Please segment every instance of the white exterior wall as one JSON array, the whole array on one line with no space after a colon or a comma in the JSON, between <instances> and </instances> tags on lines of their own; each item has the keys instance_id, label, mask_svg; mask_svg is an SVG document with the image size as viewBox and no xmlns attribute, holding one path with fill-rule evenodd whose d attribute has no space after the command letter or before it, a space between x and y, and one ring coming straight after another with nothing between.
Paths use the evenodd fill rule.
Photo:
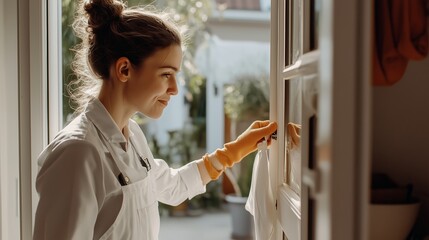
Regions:
<instances>
[{"instance_id":1,"label":"white exterior wall","mask_svg":"<svg viewBox=\"0 0 429 240\"><path fill-rule=\"evenodd\" d=\"M200 70L207 78L207 151L212 152L217 148L223 146L224 142L224 124L223 91L224 85L233 81L235 77L244 74L252 74L259 75L262 73L269 74L269 43L245 41L227 41L219 39L217 36L213 36L207 45L200 48L197 57L197 63Z\"/></svg>"},{"instance_id":2,"label":"white exterior wall","mask_svg":"<svg viewBox=\"0 0 429 240\"><path fill-rule=\"evenodd\" d=\"M208 28L212 36L207 46L200 46L196 58L198 68L207 78L207 142L207 151L211 152L224 145L224 120L223 97L223 87L226 83L230 83L237 76L241 74L252 73L259 74L263 72L269 74L270 60L269 50L270 34L270 13L226 10L222 15L216 11L208 22Z\"/></svg>"}]
</instances>

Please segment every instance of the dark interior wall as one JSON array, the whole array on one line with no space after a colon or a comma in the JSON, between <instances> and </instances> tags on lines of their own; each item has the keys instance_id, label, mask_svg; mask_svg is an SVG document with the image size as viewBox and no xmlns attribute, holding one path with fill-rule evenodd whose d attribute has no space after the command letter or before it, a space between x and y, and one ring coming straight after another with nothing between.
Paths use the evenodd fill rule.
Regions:
<instances>
[{"instance_id":1,"label":"dark interior wall","mask_svg":"<svg viewBox=\"0 0 429 240\"><path fill-rule=\"evenodd\" d=\"M409 63L406 73L402 80L392 86L386 87L373 87L373 132L373 172L382 172L387 174L396 182L401 185L411 183L414 185L415 193L421 198L422 202L421 216L420 221L424 221L429 227L429 56L423 60Z\"/></svg>"}]
</instances>

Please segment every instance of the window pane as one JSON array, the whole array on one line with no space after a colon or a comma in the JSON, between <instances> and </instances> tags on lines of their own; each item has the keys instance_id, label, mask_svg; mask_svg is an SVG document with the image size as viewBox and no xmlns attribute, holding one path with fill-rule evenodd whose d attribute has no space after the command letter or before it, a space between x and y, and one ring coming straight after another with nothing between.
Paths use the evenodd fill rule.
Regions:
<instances>
[{"instance_id":1,"label":"window pane","mask_svg":"<svg viewBox=\"0 0 429 240\"><path fill-rule=\"evenodd\" d=\"M293 64L299 59L302 54L303 26L302 21L303 23L303 12L302 1L294 1L290 0L285 3L285 67Z\"/></svg>"},{"instance_id":2,"label":"window pane","mask_svg":"<svg viewBox=\"0 0 429 240\"><path fill-rule=\"evenodd\" d=\"M317 49L318 49L318 40L319 40L318 36L319 32L318 28L319 24L320 1L321 0L310 0L310 51Z\"/></svg>"},{"instance_id":3,"label":"window pane","mask_svg":"<svg viewBox=\"0 0 429 240\"><path fill-rule=\"evenodd\" d=\"M302 83L301 78L297 78L291 80L287 82L287 97L286 101L288 108L285 118L287 122L285 145L286 168L285 182L296 194L300 195L301 177L301 152L300 135L302 120Z\"/></svg>"},{"instance_id":4,"label":"window pane","mask_svg":"<svg viewBox=\"0 0 429 240\"><path fill-rule=\"evenodd\" d=\"M63 126L67 124L72 118L73 110L70 104L69 98L68 87L69 83L74 79L73 73L70 67L73 59L73 52L71 49L78 43L78 39L75 35L71 26L73 22L74 18L75 9L77 1L67 0L63 0L62 3L62 64L63 92L62 97L63 105Z\"/></svg>"},{"instance_id":5,"label":"window pane","mask_svg":"<svg viewBox=\"0 0 429 240\"><path fill-rule=\"evenodd\" d=\"M292 18L291 17L291 10L290 12L292 1L287 1L285 2L284 15L284 41L284 49L285 53L284 55L285 59L284 60L285 66L289 66L291 63L291 57L290 59L291 53L290 55L291 49L291 40L292 33L290 29L291 29Z\"/></svg>"},{"instance_id":6,"label":"window pane","mask_svg":"<svg viewBox=\"0 0 429 240\"><path fill-rule=\"evenodd\" d=\"M291 56L292 64L293 64L299 59L302 54L302 24L303 16L302 5L302 1L291 1L292 3L292 8L291 8L293 12L292 15L292 29L291 29L293 33L291 36L292 44L291 52Z\"/></svg>"}]
</instances>

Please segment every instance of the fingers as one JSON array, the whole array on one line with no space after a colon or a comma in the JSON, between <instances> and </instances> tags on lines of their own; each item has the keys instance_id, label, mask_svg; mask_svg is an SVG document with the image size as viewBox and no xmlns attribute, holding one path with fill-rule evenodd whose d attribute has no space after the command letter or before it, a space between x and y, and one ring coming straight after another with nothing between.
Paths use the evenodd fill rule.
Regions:
<instances>
[{"instance_id":1,"label":"fingers","mask_svg":"<svg viewBox=\"0 0 429 240\"><path fill-rule=\"evenodd\" d=\"M269 134L270 135L274 133L277 129L277 124L276 122L272 122L268 124L269 125L265 127L267 130Z\"/></svg>"},{"instance_id":2,"label":"fingers","mask_svg":"<svg viewBox=\"0 0 429 240\"><path fill-rule=\"evenodd\" d=\"M275 122L268 120L258 120L256 121L255 121L251 124L250 128L253 129L263 128L269 126L270 124L275 123Z\"/></svg>"},{"instance_id":3,"label":"fingers","mask_svg":"<svg viewBox=\"0 0 429 240\"><path fill-rule=\"evenodd\" d=\"M262 120L256 120L258 121L254 121L251 125L250 128L253 129L261 128L266 126L270 124L271 122L270 120L266 120L260 121Z\"/></svg>"},{"instance_id":4,"label":"fingers","mask_svg":"<svg viewBox=\"0 0 429 240\"><path fill-rule=\"evenodd\" d=\"M292 147L301 145L300 144L300 133L301 125L293 123L288 123L287 128L288 126L288 131L290 135L292 142Z\"/></svg>"},{"instance_id":5,"label":"fingers","mask_svg":"<svg viewBox=\"0 0 429 240\"><path fill-rule=\"evenodd\" d=\"M287 126L290 131L292 128L298 133L298 135L300 134L301 126L300 124L296 124L296 123L289 122Z\"/></svg>"},{"instance_id":6,"label":"fingers","mask_svg":"<svg viewBox=\"0 0 429 240\"><path fill-rule=\"evenodd\" d=\"M277 124L278 123L274 122L267 121L268 125L267 123L266 125L253 130L254 131L262 138L268 136L269 136L274 133L277 129ZM264 123L265 125L265 120Z\"/></svg>"},{"instance_id":7,"label":"fingers","mask_svg":"<svg viewBox=\"0 0 429 240\"><path fill-rule=\"evenodd\" d=\"M272 141L272 140L273 139L269 138L267 140L267 146L270 146Z\"/></svg>"}]
</instances>

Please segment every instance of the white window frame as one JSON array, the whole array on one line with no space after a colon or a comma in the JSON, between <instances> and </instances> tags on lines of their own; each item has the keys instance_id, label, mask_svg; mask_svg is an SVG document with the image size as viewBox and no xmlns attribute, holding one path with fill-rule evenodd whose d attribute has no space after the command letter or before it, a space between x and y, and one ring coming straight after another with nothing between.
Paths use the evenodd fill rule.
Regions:
<instances>
[{"instance_id":1,"label":"white window frame","mask_svg":"<svg viewBox=\"0 0 429 240\"><path fill-rule=\"evenodd\" d=\"M29 45L30 65L29 69L30 75L29 79L30 99L30 117L24 119L30 119L31 139L30 145L31 153L31 162L24 165L32 170L25 170L25 173L30 173L30 178L25 182L30 182L30 186L24 185L22 190L23 196L21 201L23 206L30 205L32 208L25 211L26 216L22 220L23 233L31 239L34 226L34 219L38 201L38 195L35 188L36 179L39 168L37 161L40 153L55 136L58 131L62 128L62 83L61 48L62 44L61 33L61 1L32 0L28 2L29 8L33 10L29 12ZM24 193L28 194L31 190L31 198L24 197ZM27 178L29 174L21 174L21 179Z\"/></svg>"},{"instance_id":2,"label":"white window frame","mask_svg":"<svg viewBox=\"0 0 429 240\"><path fill-rule=\"evenodd\" d=\"M371 100L371 63L371 24L372 2L368 0L363 1L357 0L344 1L338 0L321 0L321 14L319 18L319 62L315 65L319 66L319 85L316 159L317 181L308 174L306 184L316 186L314 199L318 202L315 210L314 239L368 239L369 182L371 151L371 108L370 104ZM277 1L272 0L272 28L271 61L271 79L270 118L279 122L278 141L271 147L270 158L274 163L270 170L275 185L274 192L277 198L278 212L278 226L275 239L284 239L283 230L300 225L299 221L291 222L292 226L285 225L287 212L292 211L284 202L288 200L281 182L283 169L282 162L285 131L284 124L284 109L281 105L283 100L283 91L280 79L296 76L295 69L302 69L307 75L306 64L298 65L283 72L282 67L278 62L284 52L281 48L284 41L283 36L282 15L279 11L286 0ZM299 236L299 231L292 229L288 236L289 239L305 239L304 235ZM303 56L301 63L314 61ZM306 215L303 209L300 218L305 220ZM306 226L301 225L301 232L303 231ZM303 174L303 180L307 177Z\"/></svg>"},{"instance_id":3,"label":"white window frame","mask_svg":"<svg viewBox=\"0 0 429 240\"><path fill-rule=\"evenodd\" d=\"M279 126L277 143L272 149L270 153L274 162L271 176L276 176L274 182L276 187L274 189L277 202L277 213L278 227L276 233L278 239L282 239L284 233L288 239L307 239L307 224L308 206L305 204L308 200L308 188L304 183L311 184L313 171L312 171L302 166L302 173L303 180L307 177L309 181L302 181L300 196L296 193L286 184L282 181L288 176L285 176L285 147L286 127L288 120L286 119L285 112L287 108L284 98L286 97L285 88L289 80L298 77L303 77L318 74L318 70L319 50L309 51L309 13L308 1L301 0L302 8L301 30L300 43L300 56L293 65L286 66L285 59L285 51L286 47L284 43L289 43L291 39L285 39L285 17L288 17L284 10L289 1L281 0L283 1L272 1L271 6L272 11L271 60L271 79L270 118L278 122ZM300 139L302 143L301 165L308 166L308 154L304 151L308 151L308 142L306 137ZM308 134L306 129L302 129L301 136ZM291 9L289 13L293 15ZM295 4L300 2L294 1ZM288 28L292 28L291 24Z\"/></svg>"},{"instance_id":4,"label":"white window frame","mask_svg":"<svg viewBox=\"0 0 429 240\"><path fill-rule=\"evenodd\" d=\"M63 85L62 62L62 1L48 1L48 13L47 17L48 27L48 63L49 67L48 72L48 83L49 89L48 93L49 125L48 127L49 131L49 141L52 141L56 135L63 127Z\"/></svg>"},{"instance_id":5,"label":"white window frame","mask_svg":"<svg viewBox=\"0 0 429 240\"><path fill-rule=\"evenodd\" d=\"M49 101L48 94L48 77L53 75L48 71L54 71L57 69L48 66L48 59L53 51L48 46L48 33L53 34L52 29L48 29L48 16L50 16L48 9L52 9L52 4L59 4L54 1L34 0L31 1L19 0L19 64L20 102L19 106L20 112L20 188L21 219L20 226L21 239L32 239L32 235L34 226L34 218L38 200L38 195L35 188L36 177L39 169L37 161L39 155L43 149L48 144L49 138L49 129L53 120L49 119L48 114L58 101ZM56 26L54 22L50 22L49 26ZM59 61L55 59L50 62ZM57 41L49 40L52 43Z\"/></svg>"},{"instance_id":6,"label":"white window frame","mask_svg":"<svg viewBox=\"0 0 429 240\"><path fill-rule=\"evenodd\" d=\"M49 111L49 141L52 141L55 136L63 127L63 102L62 98L63 94L62 59L62 1L48 1L48 20L47 18L48 26L48 47L49 51L48 60L49 67L48 76L48 81L49 89L48 93L49 99L48 105Z\"/></svg>"},{"instance_id":7,"label":"white window frame","mask_svg":"<svg viewBox=\"0 0 429 240\"><path fill-rule=\"evenodd\" d=\"M0 226L0 239L20 239L20 232L19 228L20 224L19 193L19 96L18 43L18 5L17 1L0 1L0 13L2 16L0 20L0 104L0 128L1 132L0 137Z\"/></svg>"},{"instance_id":8,"label":"white window frame","mask_svg":"<svg viewBox=\"0 0 429 240\"><path fill-rule=\"evenodd\" d=\"M20 157L20 216L20 238L31 240L34 226L34 219L38 201L38 195L35 188L36 178L39 168L37 160L40 153L55 136L62 127L63 122L62 105L62 43L61 24L62 6L61 1L30 0L32 1L19 0L19 13L19 92L20 99L19 103ZM7 237L6 239L16 239Z\"/></svg>"},{"instance_id":9,"label":"white window frame","mask_svg":"<svg viewBox=\"0 0 429 240\"><path fill-rule=\"evenodd\" d=\"M1 109L7 113L0 118L2 132L0 152L1 158L1 204L0 208L1 218L1 225L0 238L5 239L32 239L34 220L35 207L37 203L37 195L35 191L35 178L38 170L37 165L37 158L47 141L47 89L46 74L47 70L46 25L46 0L20 1L5 1L0 4L0 12L4 15L5 22L1 22L2 30L4 25L4 33L0 42L0 47L4 50L5 58L1 58L2 62L1 67L2 76L1 93Z\"/></svg>"},{"instance_id":10,"label":"white window frame","mask_svg":"<svg viewBox=\"0 0 429 240\"><path fill-rule=\"evenodd\" d=\"M21 0L19 4L20 18L20 83L21 87L20 92L21 99L20 108L21 150L21 171L20 175L21 181L21 239L32 239L32 235L34 226L34 218L38 200L38 195L35 188L35 182L38 171L37 159L39 155L48 142L48 125L47 70L48 72L47 55L47 1L41 0L37 0L27 1Z\"/></svg>"}]
</instances>

